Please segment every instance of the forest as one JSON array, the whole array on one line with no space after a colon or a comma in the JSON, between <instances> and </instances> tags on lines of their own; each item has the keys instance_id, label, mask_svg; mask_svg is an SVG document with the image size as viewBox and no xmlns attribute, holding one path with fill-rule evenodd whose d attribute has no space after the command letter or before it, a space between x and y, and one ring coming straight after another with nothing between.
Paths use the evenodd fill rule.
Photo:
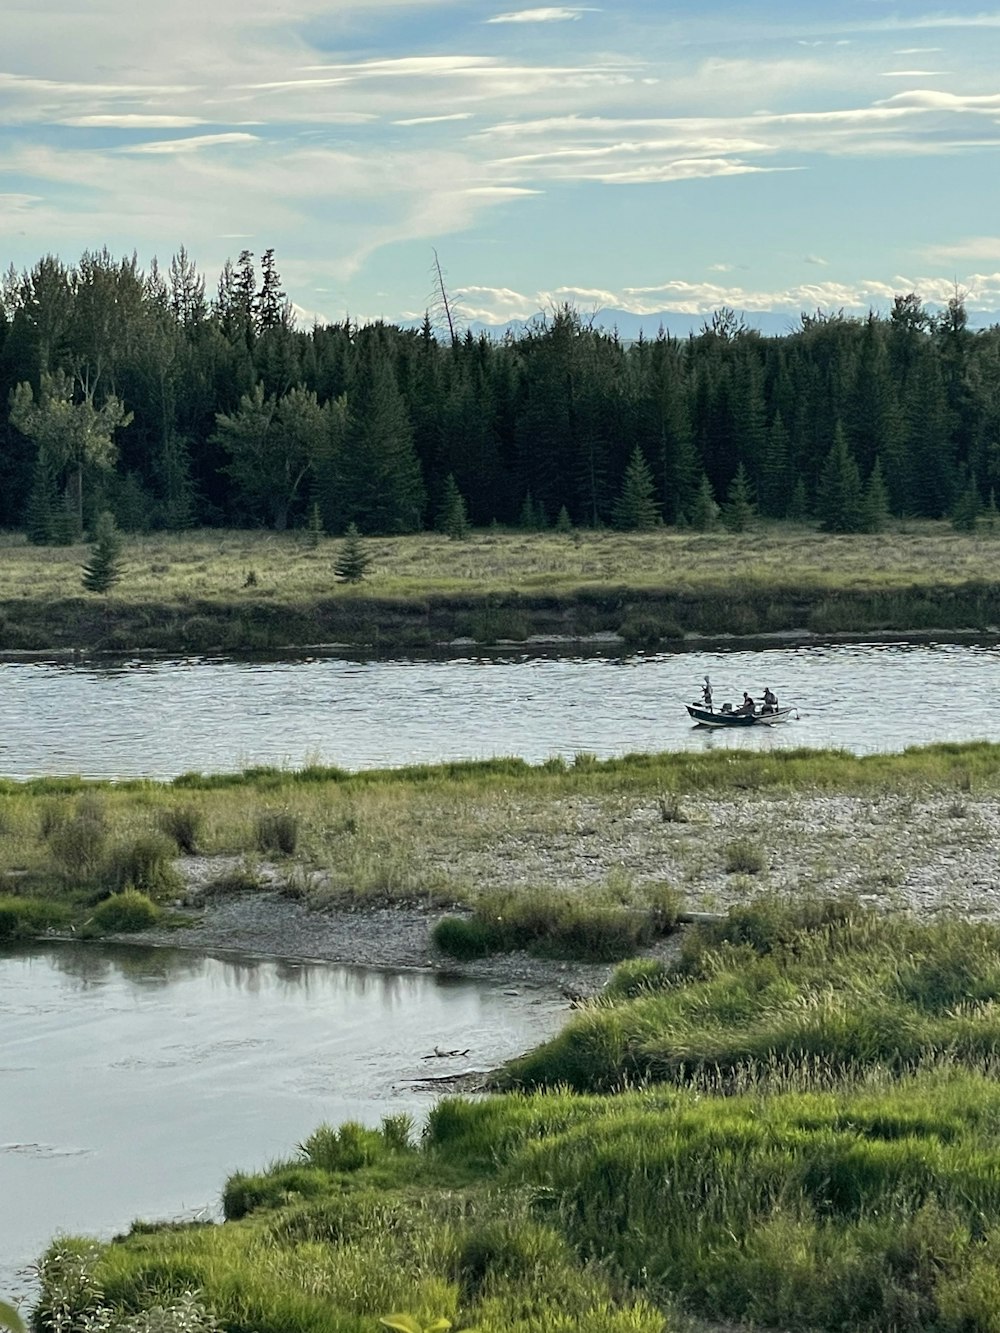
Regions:
<instances>
[{"instance_id":1,"label":"forest","mask_svg":"<svg viewBox=\"0 0 1000 1333\"><path fill-rule=\"evenodd\" d=\"M828 531L873 531L888 517L951 518L957 527L974 527L979 512L993 509L1000 476L1000 326L973 331L960 293L935 313L915 293L899 294L887 314L804 313L786 336L762 336L730 309L719 310L686 340L660 335L627 343L567 306L540 317L518 335L443 334L429 314L419 328L350 321L298 328L271 250L226 263L213 294L183 248L166 269L90 251L72 266L49 254L27 271L8 270L0 288L0 528L24 532L36 544L75 542L107 510L126 532L213 526L284 529L313 523L329 533L406 534L460 520L476 526L645 528L660 524L707 528L721 515L737 528L752 512L769 519L815 520Z\"/></svg>"}]
</instances>

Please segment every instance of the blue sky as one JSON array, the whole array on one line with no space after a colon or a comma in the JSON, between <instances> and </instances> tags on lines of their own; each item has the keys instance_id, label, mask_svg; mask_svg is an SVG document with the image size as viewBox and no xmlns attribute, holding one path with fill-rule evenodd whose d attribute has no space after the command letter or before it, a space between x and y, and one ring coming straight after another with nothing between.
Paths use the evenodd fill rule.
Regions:
<instances>
[{"instance_id":1,"label":"blue sky","mask_svg":"<svg viewBox=\"0 0 1000 1333\"><path fill-rule=\"evenodd\" d=\"M910 0L760 0L756 3L644 0L512 8L479 0L7 0L0 43L0 267L25 268L50 251L69 261L100 246L164 266L183 244L213 288L225 258L273 247L285 288L304 318L417 318L433 298L432 263L436 247L458 319L502 322L570 301L586 313L605 310L709 312L725 303L740 311L863 310L911 290L941 302L958 288L972 310L1000 310L1000 12L952 0L937 8Z\"/></svg>"}]
</instances>

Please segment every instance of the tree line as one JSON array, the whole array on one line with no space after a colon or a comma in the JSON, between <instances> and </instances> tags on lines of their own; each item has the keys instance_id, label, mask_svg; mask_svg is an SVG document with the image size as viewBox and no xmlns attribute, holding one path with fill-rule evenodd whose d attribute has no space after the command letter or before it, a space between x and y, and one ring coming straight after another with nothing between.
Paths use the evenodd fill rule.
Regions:
<instances>
[{"instance_id":1,"label":"tree line","mask_svg":"<svg viewBox=\"0 0 1000 1333\"><path fill-rule=\"evenodd\" d=\"M953 519L966 527L993 504L1000 480L1000 326L973 332L959 294L935 314L913 293L897 296L887 315L805 314L785 336L762 336L725 308L686 340L660 335L627 343L565 307L540 318L518 336L439 336L428 316L420 329L350 321L297 328L271 250L226 264L213 294L183 248L165 271L104 252L86 252L75 266L49 255L24 272L9 269L0 286L0 527L25 530L34 542L74 541L107 511L124 530L179 529L194 525L312 526L328 532L399 533L444 526L456 536L470 525L647 527L659 523L707 527L720 515L735 528L757 513L772 519L815 519L834 532L877 528L888 515Z\"/></svg>"}]
</instances>

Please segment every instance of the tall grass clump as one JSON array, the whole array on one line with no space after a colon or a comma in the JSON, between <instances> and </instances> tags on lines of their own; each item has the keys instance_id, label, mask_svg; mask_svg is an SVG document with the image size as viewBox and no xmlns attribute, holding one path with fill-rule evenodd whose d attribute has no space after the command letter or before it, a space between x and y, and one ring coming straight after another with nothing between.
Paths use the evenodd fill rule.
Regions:
<instances>
[{"instance_id":1,"label":"tall grass clump","mask_svg":"<svg viewBox=\"0 0 1000 1333\"><path fill-rule=\"evenodd\" d=\"M102 869L101 879L104 889L118 894L129 888L153 895L177 892L181 886L181 878L172 863L175 847L164 834L145 833L112 846Z\"/></svg>"},{"instance_id":2,"label":"tall grass clump","mask_svg":"<svg viewBox=\"0 0 1000 1333\"><path fill-rule=\"evenodd\" d=\"M279 853L283 855L293 855L296 849L299 833L299 820L295 813L285 810L266 810L258 813L255 822L255 840L257 850L263 853Z\"/></svg>"},{"instance_id":3,"label":"tall grass clump","mask_svg":"<svg viewBox=\"0 0 1000 1333\"><path fill-rule=\"evenodd\" d=\"M595 899L551 890L526 892L498 892L482 894L470 917L445 917L435 926L432 936L437 947L460 960L522 950L545 957L586 961L615 961L632 955L659 935L668 934L676 925L680 900L667 888L660 886L651 891L652 902L643 907L613 901L606 892Z\"/></svg>"},{"instance_id":4,"label":"tall grass clump","mask_svg":"<svg viewBox=\"0 0 1000 1333\"><path fill-rule=\"evenodd\" d=\"M48 807L43 810L42 835L46 838L52 858L64 876L79 883L90 880L99 866L105 850L108 836L108 823L104 805L97 796L80 797L72 813L65 813L58 807Z\"/></svg>"},{"instance_id":5,"label":"tall grass clump","mask_svg":"<svg viewBox=\"0 0 1000 1333\"><path fill-rule=\"evenodd\" d=\"M3 894L0 898L0 942L10 942L34 938L48 930L58 929L70 923L71 911L66 905L47 899Z\"/></svg>"},{"instance_id":6,"label":"tall grass clump","mask_svg":"<svg viewBox=\"0 0 1000 1333\"><path fill-rule=\"evenodd\" d=\"M102 933L134 933L149 928L159 920L160 910L149 897L133 888L127 888L102 900L94 909L92 916L93 926Z\"/></svg>"},{"instance_id":7,"label":"tall grass clump","mask_svg":"<svg viewBox=\"0 0 1000 1333\"><path fill-rule=\"evenodd\" d=\"M162 832L173 839L179 852L188 855L194 855L198 852L204 819L202 812L193 805L169 806L158 813L158 823Z\"/></svg>"}]
</instances>

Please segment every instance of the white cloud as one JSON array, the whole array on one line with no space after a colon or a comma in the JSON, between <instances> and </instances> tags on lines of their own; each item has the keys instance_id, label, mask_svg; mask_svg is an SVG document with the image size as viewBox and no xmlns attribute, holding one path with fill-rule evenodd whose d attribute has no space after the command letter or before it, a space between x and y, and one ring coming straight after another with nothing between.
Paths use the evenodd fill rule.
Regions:
<instances>
[{"instance_id":1,"label":"white cloud","mask_svg":"<svg viewBox=\"0 0 1000 1333\"><path fill-rule=\"evenodd\" d=\"M257 135L241 132L231 132L152 142L122 147L116 151L131 154L174 154L194 152L216 147L260 142Z\"/></svg>"},{"instance_id":2,"label":"white cloud","mask_svg":"<svg viewBox=\"0 0 1000 1333\"><path fill-rule=\"evenodd\" d=\"M136 113L82 115L61 119L58 123L65 126L87 128L145 129L189 128L208 123L203 118L190 116Z\"/></svg>"},{"instance_id":3,"label":"white cloud","mask_svg":"<svg viewBox=\"0 0 1000 1333\"><path fill-rule=\"evenodd\" d=\"M399 126L413 126L463 120L470 119L471 112L459 112L432 116L421 116L394 120L392 123Z\"/></svg>"},{"instance_id":4,"label":"white cloud","mask_svg":"<svg viewBox=\"0 0 1000 1333\"><path fill-rule=\"evenodd\" d=\"M502 13L486 20L486 24L517 23L537 23L558 22L578 19L581 14L588 10L578 7L542 7Z\"/></svg>"},{"instance_id":5,"label":"white cloud","mask_svg":"<svg viewBox=\"0 0 1000 1333\"><path fill-rule=\"evenodd\" d=\"M956 260L977 260L986 259L1000 261L1000 236L976 236L949 243L925 247L922 252L925 259L940 263Z\"/></svg>"}]
</instances>

